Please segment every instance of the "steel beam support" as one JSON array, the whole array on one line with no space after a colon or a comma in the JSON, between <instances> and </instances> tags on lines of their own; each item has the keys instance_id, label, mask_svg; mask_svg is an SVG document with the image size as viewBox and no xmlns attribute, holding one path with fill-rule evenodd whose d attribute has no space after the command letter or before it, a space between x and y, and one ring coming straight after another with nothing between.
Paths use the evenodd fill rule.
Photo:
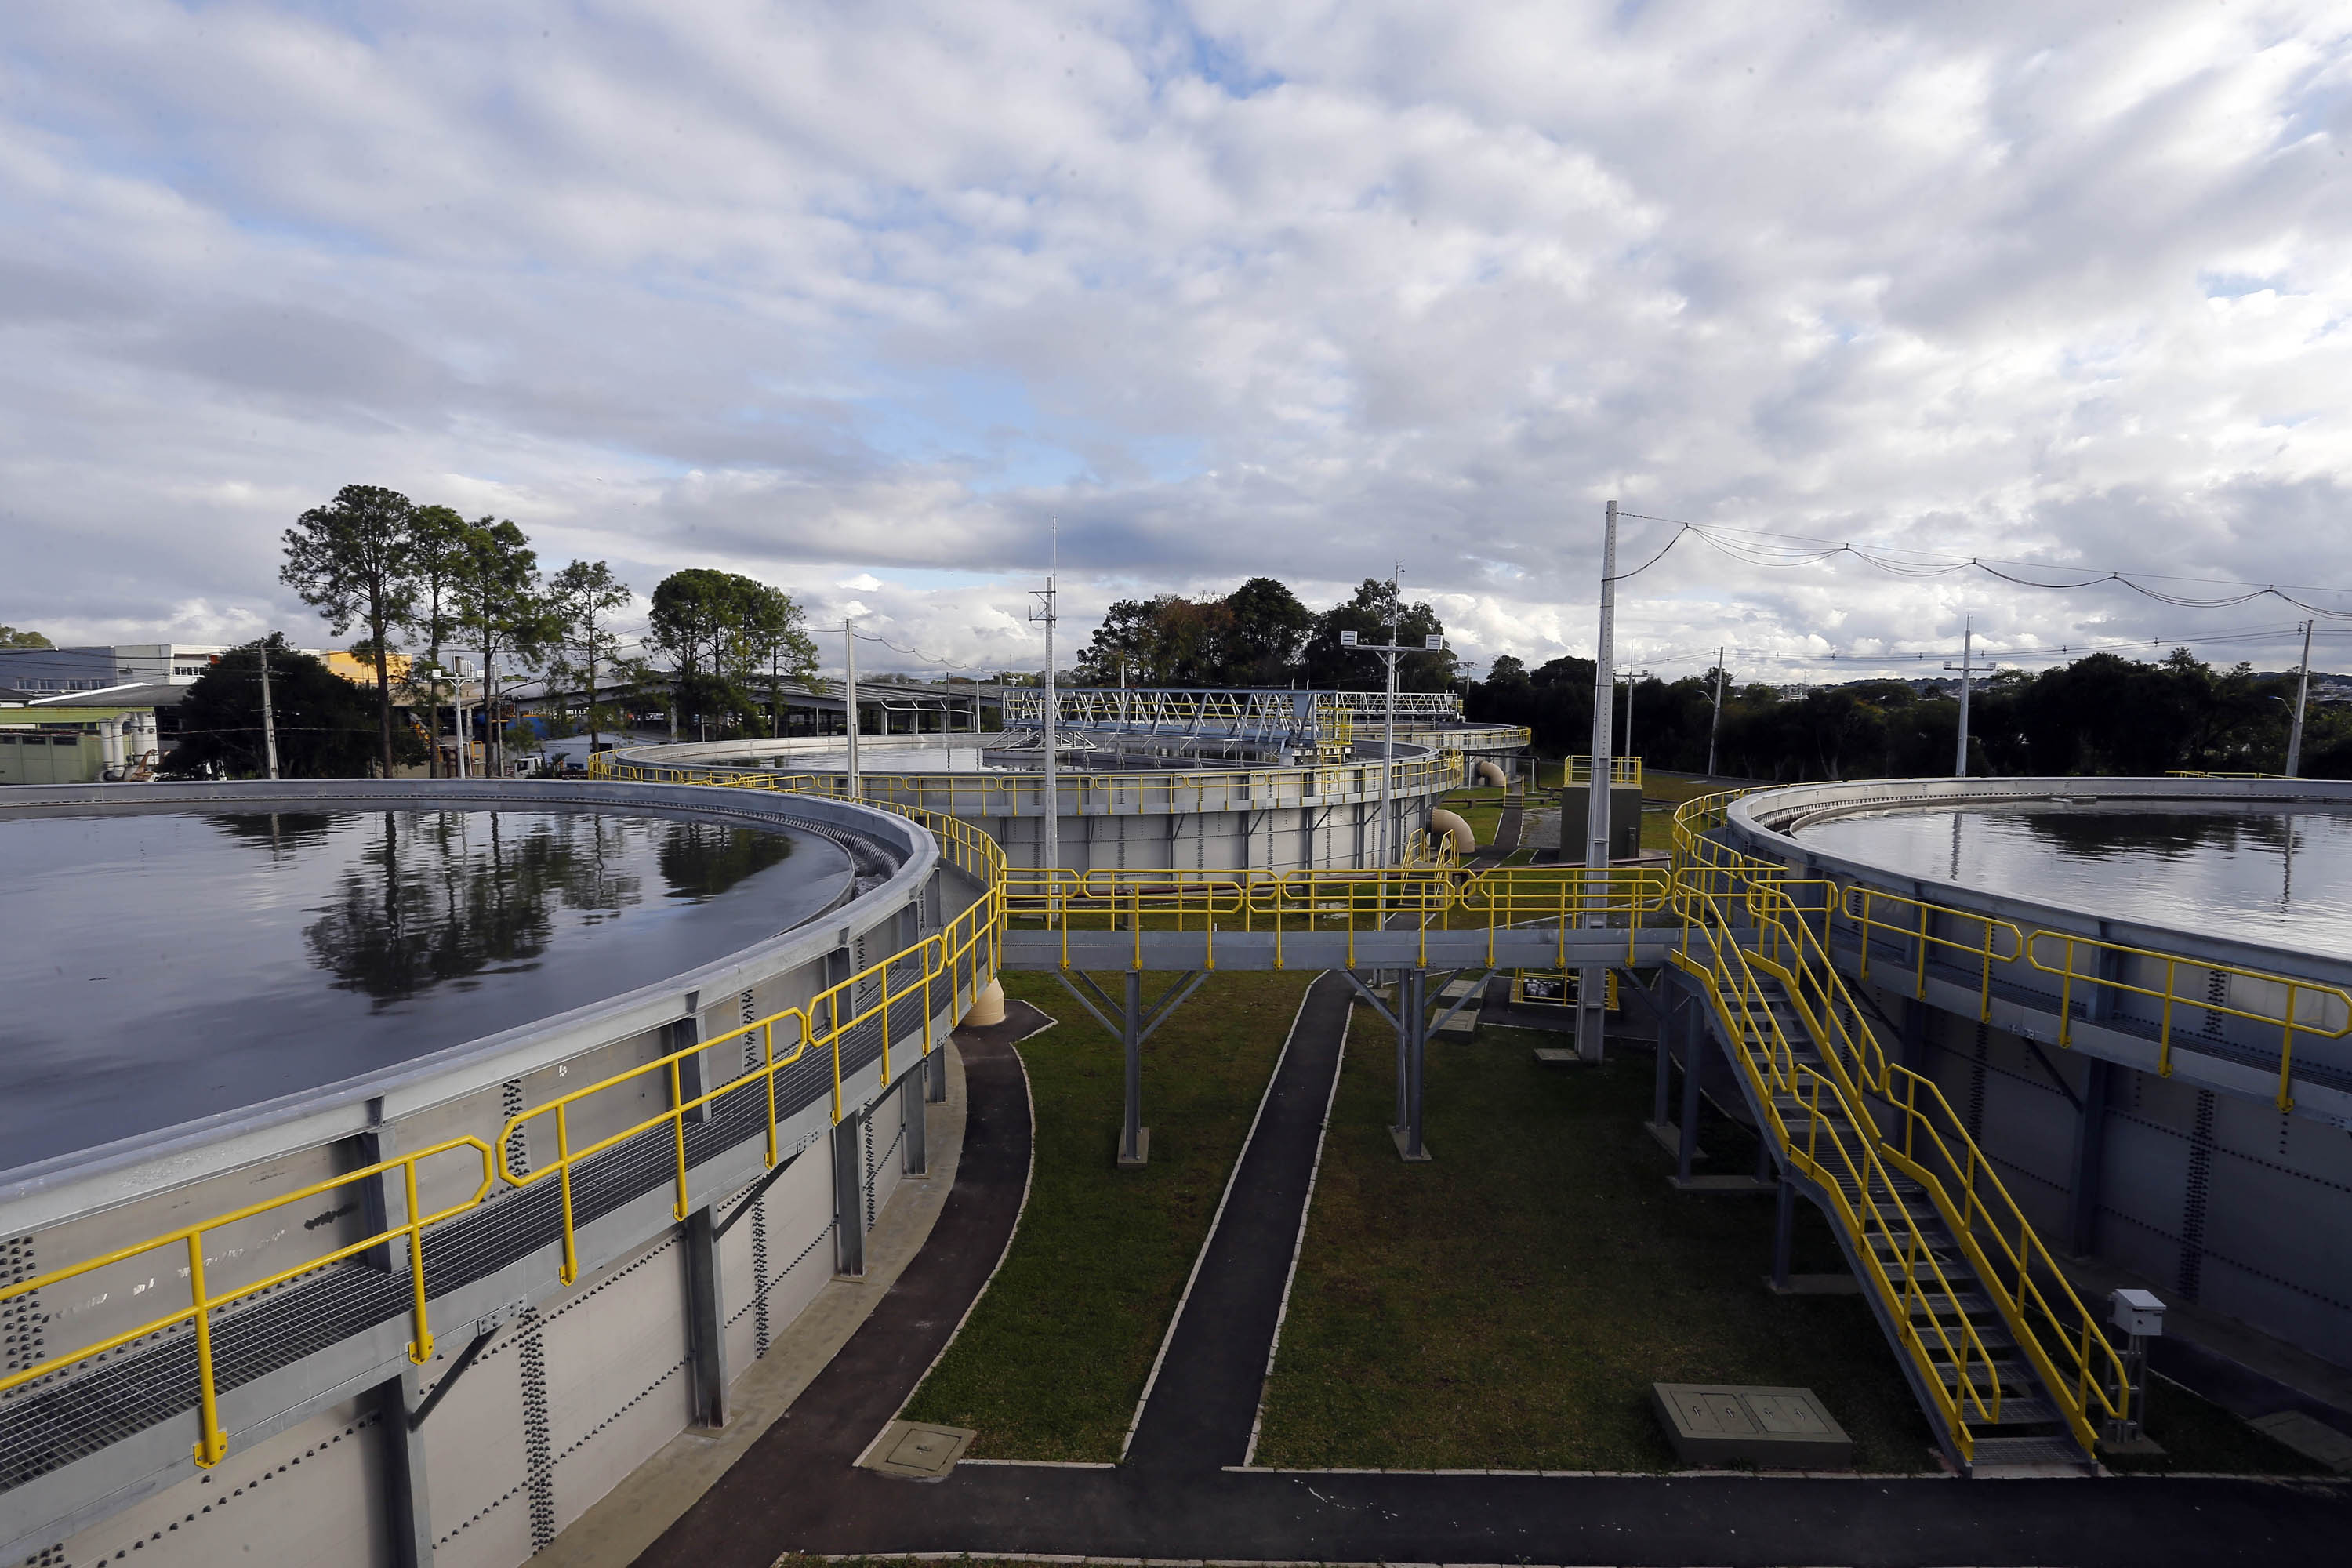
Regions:
<instances>
[{"instance_id":1,"label":"steel beam support","mask_svg":"<svg viewBox=\"0 0 2352 1568\"><path fill-rule=\"evenodd\" d=\"M1928 1049L1927 1034L1930 1008L1923 999L1903 998L1899 1048L1901 1065L1912 1072L1925 1075L1928 1072L1927 1058Z\"/></svg>"},{"instance_id":2,"label":"steel beam support","mask_svg":"<svg viewBox=\"0 0 2352 1568\"><path fill-rule=\"evenodd\" d=\"M848 1110L831 1131L837 1278L860 1279L865 1274L863 1136L865 1111Z\"/></svg>"},{"instance_id":3,"label":"steel beam support","mask_svg":"<svg viewBox=\"0 0 2352 1568\"><path fill-rule=\"evenodd\" d=\"M686 1275L688 1358L693 1423L707 1429L723 1427L728 1421L725 1322L717 1230L712 1207L705 1205L693 1211L685 1223L682 1252Z\"/></svg>"},{"instance_id":4,"label":"steel beam support","mask_svg":"<svg viewBox=\"0 0 2352 1568\"><path fill-rule=\"evenodd\" d=\"M2101 1196L2107 1117L2105 1111L2115 1066L2102 1058L2085 1056L2086 1075L2076 1112L2070 1153L2067 1241L2068 1252L2078 1258L2090 1256L2095 1248L2099 1201Z\"/></svg>"},{"instance_id":5,"label":"steel beam support","mask_svg":"<svg viewBox=\"0 0 2352 1568\"><path fill-rule=\"evenodd\" d=\"M1141 972L1130 969L1125 975L1122 1015L1123 1055L1123 1105L1121 1139L1118 1164L1128 1167L1143 1165L1148 1158L1145 1140L1148 1135L1140 1121L1142 1017L1141 1013Z\"/></svg>"},{"instance_id":6,"label":"steel beam support","mask_svg":"<svg viewBox=\"0 0 2352 1568\"><path fill-rule=\"evenodd\" d=\"M1701 998L1694 992L1685 1013L1682 1101L1677 1148L1677 1184L1687 1188L1693 1178L1693 1167L1697 1156L1697 1130L1701 1102L1702 1054L1706 1037Z\"/></svg>"},{"instance_id":7,"label":"steel beam support","mask_svg":"<svg viewBox=\"0 0 2352 1568\"><path fill-rule=\"evenodd\" d=\"M902 1075L898 1092L902 1131L902 1173L918 1177L929 1174L925 1086L929 1077L929 1058L922 1058L908 1074Z\"/></svg>"},{"instance_id":8,"label":"steel beam support","mask_svg":"<svg viewBox=\"0 0 2352 1568\"><path fill-rule=\"evenodd\" d=\"M1408 1043L1405 1082L1405 1118L1401 1127L1402 1159L1416 1163L1429 1158L1423 1143L1423 1072L1428 1024L1425 1013L1426 971L1416 969L1406 972L1402 978L1404 1008L1399 1016L1406 1026L1405 1033Z\"/></svg>"},{"instance_id":9,"label":"steel beam support","mask_svg":"<svg viewBox=\"0 0 2352 1568\"><path fill-rule=\"evenodd\" d=\"M925 1059L925 1075L924 1098L928 1103L943 1104L948 1100L948 1076L945 1041L936 1042Z\"/></svg>"},{"instance_id":10,"label":"steel beam support","mask_svg":"<svg viewBox=\"0 0 2352 1568\"><path fill-rule=\"evenodd\" d=\"M1120 1038L1123 1049L1125 1084L1121 1138L1118 1162L1121 1167L1139 1167L1148 1163L1149 1131L1140 1122L1141 1046L1208 977L1204 969L1181 975L1147 1011L1141 1002L1141 971L1126 970L1123 1000L1116 1004L1083 971L1066 970L1055 972L1066 990L1108 1032Z\"/></svg>"},{"instance_id":11,"label":"steel beam support","mask_svg":"<svg viewBox=\"0 0 2352 1568\"><path fill-rule=\"evenodd\" d=\"M359 1183L362 1222L370 1235L383 1235L394 1225L406 1223L404 1187L395 1190L398 1173L387 1171ZM401 1142L396 1125L383 1120L383 1103L380 1098L369 1100L370 1126L356 1138L356 1167L362 1168L398 1157ZM406 1247L386 1240L368 1248L359 1256L363 1265L387 1273L405 1272L409 1260Z\"/></svg>"},{"instance_id":12,"label":"steel beam support","mask_svg":"<svg viewBox=\"0 0 2352 1568\"><path fill-rule=\"evenodd\" d=\"M1786 1294L1790 1286L1790 1274L1796 1190L1793 1183L1783 1174L1778 1184L1771 1280L1773 1291Z\"/></svg>"},{"instance_id":13,"label":"steel beam support","mask_svg":"<svg viewBox=\"0 0 2352 1568\"><path fill-rule=\"evenodd\" d=\"M374 1394L382 1431L385 1516L394 1568L432 1568L435 1553L424 1436L421 1426L411 1417L420 1407L421 1368L404 1364L400 1373L376 1385Z\"/></svg>"}]
</instances>

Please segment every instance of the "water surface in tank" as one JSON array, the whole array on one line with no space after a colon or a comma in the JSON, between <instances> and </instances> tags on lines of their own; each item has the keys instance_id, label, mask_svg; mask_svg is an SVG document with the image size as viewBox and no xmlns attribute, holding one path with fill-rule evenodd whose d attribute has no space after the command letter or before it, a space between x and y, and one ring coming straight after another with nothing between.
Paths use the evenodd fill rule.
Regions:
<instances>
[{"instance_id":1,"label":"water surface in tank","mask_svg":"<svg viewBox=\"0 0 2352 1568\"><path fill-rule=\"evenodd\" d=\"M549 1016L679 973L798 924L847 889L854 873L845 851L822 837L654 816L501 810L221 811L58 816L0 814L0 1170L341 1079Z\"/></svg>"},{"instance_id":2,"label":"water surface in tank","mask_svg":"<svg viewBox=\"0 0 2352 1568\"><path fill-rule=\"evenodd\" d=\"M2352 958L2352 813L2320 810L2223 809L2051 803L1958 810L1906 810L1840 817L1801 827L1795 837L1822 850L1907 874L2069 907L2119 920L2207 930L2315 953Z\"/></svg>"}]
</instances>

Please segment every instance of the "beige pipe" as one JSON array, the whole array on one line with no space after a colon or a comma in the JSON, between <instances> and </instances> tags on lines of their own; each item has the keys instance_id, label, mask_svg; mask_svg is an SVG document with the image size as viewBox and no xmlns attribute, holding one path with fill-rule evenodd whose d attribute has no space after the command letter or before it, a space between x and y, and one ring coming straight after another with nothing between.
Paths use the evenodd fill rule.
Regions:
<instances>
[{"instance_id":1,"label":"beige pipe","mask_svg":"<svg viewBox=\"0 0 2352 1568\"><path fill-rule=\"evenodd\" d=\"M978 994L961 1021L962 1025L982 1027L1003 1024L1006 1016L1005 995L1000 982L992 980Z\"/></svg>"},{"instance_id":2,"label":"beige pipe","mask_svg":"<svg viewBox=\"0 0 2352 1568\"><path fill-rule=\"evenodd\" d=\"M1478 847L1473 829L1464 818L1449 810L1439 808L1432 811L1428 823L1428 830L1440 837L1458 854L1465 858L1475 854Z\"/></svg>"},{"instance_id":3,"label":"beige pipe","mask_svg":"<svg viewBox=\"0 0 2352 1568\"><path fill-rule=\"evenodd\" d=\"M1490 759L1480 759L1475 765L1475 776L1479 783L1500 788L1507 788L1509 782L1505 771L1495 762Z\"/></svg>"}]
</instances>

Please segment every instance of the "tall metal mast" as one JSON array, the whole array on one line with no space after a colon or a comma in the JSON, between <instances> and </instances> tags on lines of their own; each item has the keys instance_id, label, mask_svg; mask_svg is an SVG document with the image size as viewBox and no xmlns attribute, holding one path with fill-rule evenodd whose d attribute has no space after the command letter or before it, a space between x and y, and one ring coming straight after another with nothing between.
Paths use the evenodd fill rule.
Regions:
<instances>
[{"instance_id":1,"label":"tall metal mast","mask_svg":"<svg viewBox=\"0 0 2352 1568\"><path fill-rule=\"evenodd\" d=\"M259 645L261 697L267 773L268 778L274 781L279 778L279 767L275 736L274 715L269 673L268 643L266 637Z\"/></svg>"},{"instance_id":2,"label":"tall metal mast","mask_svg":"<svg viewBox=\"0 0 2352 1568\"><path fill-rule=\"evenodd\" d=\"M1610 867L1611 786L1613 771L1613 632L1619 502L1612 500L1606 504L1598 626L1585 865L1592 871L1605 874ZM1589 967L1580 970L1576 1045L1580 1060L1596 1063L1601 1060L1606 976L1604 968ZM1587 915L1586 923L1598 923L1605 916Z\"/></svg>"},{"instance_id":3,"label":"tall metal mast","mask_svg":"<svg viewBox=\"0 0 2352 1568\"><path fill-rule=\"evenodd\" d=\"M850 801L862 801L862 779L858 747L860 729L856 667L855 654L855 617L845 617L844 626L845 663L845 692L847 793Z\"/></svg>"},{"instance_id":4,"label":"tall metal mast","mask_svg":"<svg viewBox=\"0 0 2352 1568\"><path fill-rule=\"evenodd\" d=\"M1971 670L1972 663L1972 617L1964 618L1964 647L1960 670L1961 682L1954 776L1964 778L1969 774L1968 759Z\"/></svg>"},{"instance_id":5,"label":"tall metal mast","mask_svg":"<svg viewBox=\"0 0 2352 1568\"><path fill-rule=\"evenodd\" d=\"M2303 653L2284 775L2289 778L2298 777L2310 671L2310 653L2315 620L2306 620L2303 625L2304 639Z\"/></svg>"},{"instance_id":6,"label":"tall metal mast","mask_svg":"<svg viewBox=\"0 0 2352 1568\"><path fill-rule=\"evenodd\" d=\"M1710 779L1715 775L1717 761L1717 742L1725 682L1724 664L1727 649L1719 646L1713 708L1710 721L1709 749L1706 773Z\"/></svg>"},{"instance_id":7,"label":"tall metal mast","mask_svg":"<svg viewBox=\"0 0 2352 1568\"><path fill-rule=\"evenodd\" d=\"M1041 604L1031 612L1031 621L1044 624L1045 641L1044 746L1045 847L1044 866L1057 869L1061 863L1058 847L1057 701L1055 677L1055 627L1057 622L1058 518L1050 521L1049 572L1045 589L1031 593Z\"/></svg>"}]
</instances>

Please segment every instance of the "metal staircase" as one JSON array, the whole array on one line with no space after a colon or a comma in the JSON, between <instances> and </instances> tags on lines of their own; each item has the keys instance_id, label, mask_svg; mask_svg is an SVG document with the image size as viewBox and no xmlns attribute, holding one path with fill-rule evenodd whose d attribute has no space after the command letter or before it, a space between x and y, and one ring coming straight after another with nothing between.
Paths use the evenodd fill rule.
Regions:
<instances>
[{"instance_id":1,"label":"metal staircase","mask_svg":"<svg viewBox=\"0 0 2352 1568\"><path fill-rule=\"evenodd\" d=\"M1836 973L1780 867L1691 863L1686 857L1676 890L1688 924L1672 963L1693 982L1783 1176L1824 1212L1948 1458L1969 1475L2091 1468L2099 1430L2122 1410L2123 1367L1933 1082L1888 1062Z\"/></svg>"}]
</instances>

